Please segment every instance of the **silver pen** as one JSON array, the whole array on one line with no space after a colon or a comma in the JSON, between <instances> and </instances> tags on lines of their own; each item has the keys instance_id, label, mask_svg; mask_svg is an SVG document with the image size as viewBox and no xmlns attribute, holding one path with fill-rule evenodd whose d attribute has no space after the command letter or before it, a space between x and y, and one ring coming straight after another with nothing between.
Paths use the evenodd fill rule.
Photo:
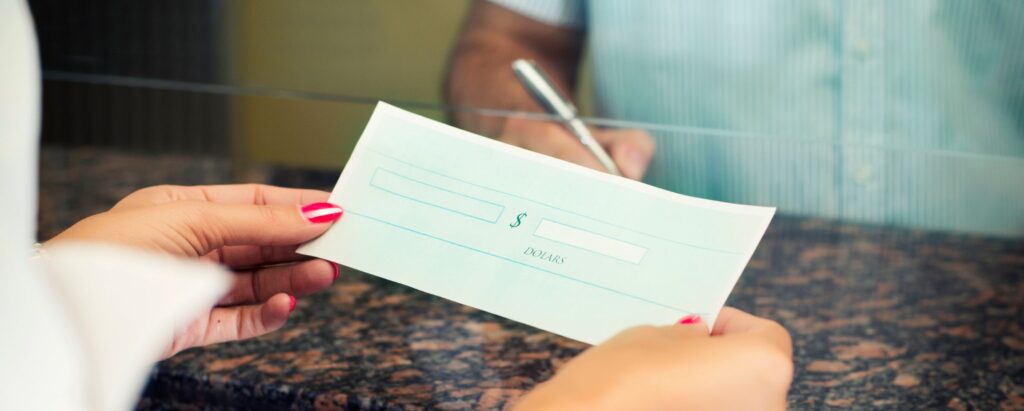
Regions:
<instances>
[{"instance_id":1,"label":"silver pen","mask_svg":"<svg viewBox=\"0 0 1024 411\"><path fill-rule=\"evenodd\" d=\"M512 63L512 68L517 77L530 94L551 114L561 117L569 129L579 140L611 174L622 176L621 172L609 155L596 140L579 117L577 108L558 91L549 79L532 60L518 59Z\"/></svg>"}]
</instances>

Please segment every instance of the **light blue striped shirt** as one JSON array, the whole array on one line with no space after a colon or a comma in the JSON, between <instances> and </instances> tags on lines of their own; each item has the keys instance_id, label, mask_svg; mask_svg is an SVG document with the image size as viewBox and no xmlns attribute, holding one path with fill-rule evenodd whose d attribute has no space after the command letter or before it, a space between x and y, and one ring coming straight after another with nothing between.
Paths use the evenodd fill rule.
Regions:
<instances>
[{"instance_id":1,"label":"light blue striped shirt","mask_svg":"<svg viewBox=\"0 0 1024 411\"><path fill-rule=\"evenodd\" d=\"M686 194L728 201L776 206L784 213L884 224L1007 235L1024 235L1024 1L936 0L644 0L491 0L541 22L585 30L592 61L595 97L602 117L647 123L659 146L646 179L649 183Z\"/></svg>"}]
</instances>

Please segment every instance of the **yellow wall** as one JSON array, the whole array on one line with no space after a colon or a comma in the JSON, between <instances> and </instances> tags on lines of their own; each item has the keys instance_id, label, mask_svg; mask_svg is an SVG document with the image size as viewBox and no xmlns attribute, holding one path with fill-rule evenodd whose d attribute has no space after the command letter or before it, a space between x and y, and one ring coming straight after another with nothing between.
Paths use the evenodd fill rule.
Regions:
<instances>
[{"instance_id":1,"label":"yellow wall","mask_svg":"<svg viewBox=\"0 0 1024 411\"><path fill-rule=\"evenodd\" d=\"M277 0L231 3L229 40L231 81L240 85L378 98L388 101L411 101L437 104L441 102L441 86L449 52L464 16L468 1L460 0L323 0L296 2ZM234 109L234 126L237 151L243 158L254 162L332 168L340 168L347 158L372 109L372 105L260 97L239 98ZM443 112L431 110L420 113L442 120Z\"/></svg>"}]
</instances>

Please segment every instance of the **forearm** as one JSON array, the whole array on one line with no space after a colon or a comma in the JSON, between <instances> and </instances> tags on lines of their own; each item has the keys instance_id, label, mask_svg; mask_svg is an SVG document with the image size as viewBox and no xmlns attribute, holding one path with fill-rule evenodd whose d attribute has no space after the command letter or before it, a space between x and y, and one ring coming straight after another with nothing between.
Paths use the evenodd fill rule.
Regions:
<instances>
[{"instance_id":1,"label":"forearm","mask_svg":"<svg viewBox=\"0 0 1024 411\"><path fill-rule=\"evenodd\" d=\"M572 30L542 24L490 3L480 1L474 4L453 54L445 89L447 103L455 107L453 117L456 124L471 131L491 136L498 136L504 125L504 118L478 114L464 108L482 108L529 111L541 111L540 107L519 83L511 69L511 62L520 58L535 60L550 76L553 82L567 94L574 86L580 52L581 34Z\"/></svg>"},{"instance_id":2,"label":"forearm","mask_svg":"<svg viewBox=\"0 0 1024 411\"><path fill-rule=\"evenodd\" d=\"M566 91L572 79L563 73L556 74L550 69L551 64L535 53L512 40L499 35L480 33L464 40L455 54L449 74L447 94L448 103L456 108L453 112L453 119L458 126L488 136L497 136L503 128L504 117L483 115L463 109L470 108L482 108L527 111L540 111L540 107L525 90L515 77L510 65L516 58L526 58L535 60L551 74L553 80Z\"/></svg>"}]
</instances>

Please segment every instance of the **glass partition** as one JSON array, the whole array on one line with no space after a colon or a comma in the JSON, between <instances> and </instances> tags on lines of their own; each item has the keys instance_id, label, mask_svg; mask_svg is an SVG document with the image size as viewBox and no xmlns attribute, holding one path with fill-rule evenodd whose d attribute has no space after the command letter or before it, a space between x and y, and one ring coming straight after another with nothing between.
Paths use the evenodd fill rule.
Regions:
<instances>
[{"instance_id":1,"label":"glass partition","mask_svg":"<svg viewBox=\"0 0 1024 411\"><path fill-rule=\"evenodd\" d=\"M709 199L777 207L778 212L726 304L782 323L793 336L795 375L788 399L793 408L1010 408L1020 404L1021 301L1024 233L1024 3L939 0L641 1L532 0L92 1L29 0L39 34L44 85L38 238L46 240L80 219L105 210L136 189L157 184L216 184L250 182L331 190L378 100L507 143L601 169L562 118L545 113L513 73L511 63L516 58L535 60L577 107L587 128L627 175L666 190ZM139 408L482 408L503 408L586 347L581 344L379 279L345 270L332 289L302 299L287 329L260 339L188 351L158 365Z\"/></svg>"},{"instance_id":2,"label":"glass partition","mask_svg":"<svg viewBox=\"0 0 1024 411\"><path fill-rule=\"evenodd\" d=\"M524 2L420 1L347 1L303 2L202 1L77 5L32 0L41 42L45 84L44 143L50 146L101 146L139 152L200 154L229 158L238 173L268 165L330 170L341 169L376 101L385 101L482 134L524 144L504 128L513 118L521 133L549 133L529 123L551 121L518 83L505 59L517 56L534 59L575 102L595 134L632 129L649 137L655 148L642 180L664 189L705 198L778 207L782 214L916 228L1015 236L1024 234L1024 189L1024 91L1019 80L1024 64L1000 18L985 26L986 6L922 1L870 5L847 2L793 5L789 10L701 1L690 5L663 3L618 8L594 2L557 10ZM544 136L533 135L528 145L545 152Z\"/></svg>"}]
</instances>

